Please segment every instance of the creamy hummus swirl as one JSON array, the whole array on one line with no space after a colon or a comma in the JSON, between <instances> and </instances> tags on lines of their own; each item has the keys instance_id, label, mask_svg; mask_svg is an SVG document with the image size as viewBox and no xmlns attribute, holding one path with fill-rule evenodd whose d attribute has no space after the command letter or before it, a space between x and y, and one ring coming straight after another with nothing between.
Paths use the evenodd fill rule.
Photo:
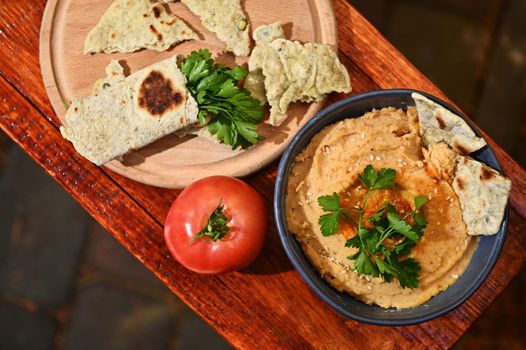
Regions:
<instances>
[{"instance_id":1,"label":"creamy hummus swirl","mask_svg":"<svg viewBox=\"0 0 526 350\"><path fill-rule=\"evenodd\" d=\"M306 148L297 156L289 178L286 200L287 224L300 243L307 257L325 279L336 289L353 295L366 303L387 307L406 308L420 305L455 282L466 268L478 243L477 239L468 236L458 199L450 184L450 173L455 169L446 169L456 163L447 160L455 155L448 147L437 147L433 152L423 149L419 134L417 116L415 108L409 108L407 112L392 107L370 112L359 118L350 118L329 126L317 134ZM359 197L361 190L358 176L369 163L376 169L393 167L397 172L395 191L375 194L401 200L412 205L412 199L418 195L427 195L430 199L423 212L428 224L422 239L412 251L410 256L416 259L422 267L419 278L419 287L415 289L403 289L395 278L391 283L354 272L354 262L348 259L357 249L344 247L346 239L342 233L327 237L322 236L318 223L319 217L324 214L317 202L318 197L336 192L350 204ZM437 163L447 168L437 171ZM379 204L383 198L377 198Z\"/></svg>"}]
</instances>

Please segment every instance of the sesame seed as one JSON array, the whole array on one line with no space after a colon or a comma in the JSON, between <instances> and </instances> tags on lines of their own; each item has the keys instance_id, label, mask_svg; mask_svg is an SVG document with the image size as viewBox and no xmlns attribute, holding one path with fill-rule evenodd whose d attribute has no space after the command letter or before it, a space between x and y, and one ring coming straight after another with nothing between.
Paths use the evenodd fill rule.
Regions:
<instances>
[{"instance_id":1,"label":"sesame seed","mask_svg":"<svg viewBox=\"0 0 526 350\"><path fill-rule=\"evenodd\" d=\"M369 159L370 161L374 160L375 156L374 158L374 155L370 155Z\"/></svg>"},{"instance_id":2,"label":"sesame seed","mask_svg":"<svg viewBox=\"0 0 526 350\"><path fill-rule=\"evenodd\" d=\"M438 190L436 186L433 191L436 195L438 192Z\"/></svg>"},{"instance_id":3,"label":"sesame seed","mask_svg":"<svg viewBox=\"0 0 526 350\"><path fill-rule=\"evenodd\" d=\"M298 185L295 190L296 193L299 192L299 191L304 184L304 181L301 181Z\"/></svg>"},{"instance_id":4,"label":"sesame seed","mask_svg":"<svg viewBox=\"0 0 526 350\"><path fill-rule=\"evenodd\" d=\"M375 159L378 161L382 160L380 159L382 158L378 156L377 155Z\"/></svg>"}]
</instances>

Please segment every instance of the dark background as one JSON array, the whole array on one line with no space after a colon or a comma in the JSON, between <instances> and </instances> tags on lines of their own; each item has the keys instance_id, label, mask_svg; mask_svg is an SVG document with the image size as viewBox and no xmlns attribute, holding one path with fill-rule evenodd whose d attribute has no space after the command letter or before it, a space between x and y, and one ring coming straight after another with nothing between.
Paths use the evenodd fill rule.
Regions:
<instances>
[{"instance_id":1,"label":"dark background","mask_svg":"<svg viewBox=\"0 0 526 350\"><path fill-rule=\"evenodd\" d=\"M229 345L185 306L80 208L67 194L4 135L0 132L0 349L101 349L228 349ZM351 2L404 54L522 165L526 165L526 146L523 141L526 133L526 0L359 0ZM526 333L522 322L526 314L526 269L521 273L455 347L459 349L526 349Z\"/></svg>"}]
</instances>

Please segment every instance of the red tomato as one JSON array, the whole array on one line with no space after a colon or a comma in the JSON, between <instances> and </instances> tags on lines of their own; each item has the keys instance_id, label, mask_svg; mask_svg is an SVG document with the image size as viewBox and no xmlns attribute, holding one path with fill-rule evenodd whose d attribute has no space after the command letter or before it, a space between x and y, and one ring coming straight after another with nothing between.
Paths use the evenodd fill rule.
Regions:
<instances>
[{"instance_id":1,"label":"red tomato","mask_svg":"<svg viewBox=\"0 0 526 350\"><path fill-rule=\"evenodd\" d=\"M195 182L185 189L174 202L166 218L164 232L167 245L175 259L188 269L202 274L215 274L228 272L240 269L248 265L255 260L262 248L265 240L268 224L268 214L261 196L251 187L245 183L235 178L223 176L213 176ZM207 224L209 218L221 202L223 206L223 211L228 221L229 232L221 238L215 242L208 236L203 236L196 240L193 239Z\"/></svg>"}]
</instances>

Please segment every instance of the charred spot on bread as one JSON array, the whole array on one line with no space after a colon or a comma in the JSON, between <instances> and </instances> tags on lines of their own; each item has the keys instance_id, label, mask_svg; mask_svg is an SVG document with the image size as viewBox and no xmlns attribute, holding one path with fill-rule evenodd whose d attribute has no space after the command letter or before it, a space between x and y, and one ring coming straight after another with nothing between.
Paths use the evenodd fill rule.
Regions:
<instances>
[{"instance_id":1,"label":"charred spot on bread","mask_svg":"<svg viewBox=\"0 0 526 350\"><path fill-rule=\"evenodd\" d=\"M140 88L138 97L139 107L145 109L152 115L158 116L160 117L168 111L175 109L184 103L184 98L181 92L176 90L173 85L171 80L164 77L162 73L156 70L152 70L142 83Z\"/></svg>"},{"instance_id":2,"label":"charred spot on bread","mask_svg":"<svg viewBox=\"0 0 526 350\"><path fill-rule=\"evenodd\" d=\"M158 40L161 41L163 40L163 38L162 34L158 32L158 31L155 27L154 25L150 25L150 27L149 27L152 32L152 33L156 35Z\"/></svg>"},{"instance_id":3,"label":"charred spot on bread","mask_svg":"<svg viewBox=\"0 0 526 350\"><path fill-rule=\"evenodd\" d=\"M454 143L453 147L452 147L458 154L463 155L468 155L471 153L467 148L462 145L458 143Z\"/></svg>"},{"instance_id":4,"label":"charred spot on bread","mask_svg":"<svg viewBox=\"0 0 526 350\"><path fill-rule=\"evenodd\" d=\"M444 130L447 129L447 126L443 119L440 115L436 116L435 118L438 124L440 129Z\"/></svg>"},{"instance_id":5,"label":"charred spot on bread","mask_svg":"<svg viewBox=\"0 0 526 350\"><path fill-rule=\"evenodd\" d=\"M159 18L161 13L160 9L158 7L154 6L153 9L153 11L155 18Z\"/></svg>"},{"instance_id":6,"label":"charred spot on bread","mask_svg":"<svg viewBox=\"0 0 526 350\"><path fill-rule=\"evenodd\" d=\"M455 180L460 190L464 190L465 188L465 183L463 179L459 177L458 176Z\"/></svg>"},{"instance_id":7,"label":"charred spot on bread","mask_svg":"<svg viewBox=\"0 0 526 350\"><path fill-rule=\"evenodd\" d=\"M488 169L489 168L483 166L481 169L480 176L480 180L483 181L489 180L495 177L497 175L492 171Z\"/></svg>"}]
</instances>

